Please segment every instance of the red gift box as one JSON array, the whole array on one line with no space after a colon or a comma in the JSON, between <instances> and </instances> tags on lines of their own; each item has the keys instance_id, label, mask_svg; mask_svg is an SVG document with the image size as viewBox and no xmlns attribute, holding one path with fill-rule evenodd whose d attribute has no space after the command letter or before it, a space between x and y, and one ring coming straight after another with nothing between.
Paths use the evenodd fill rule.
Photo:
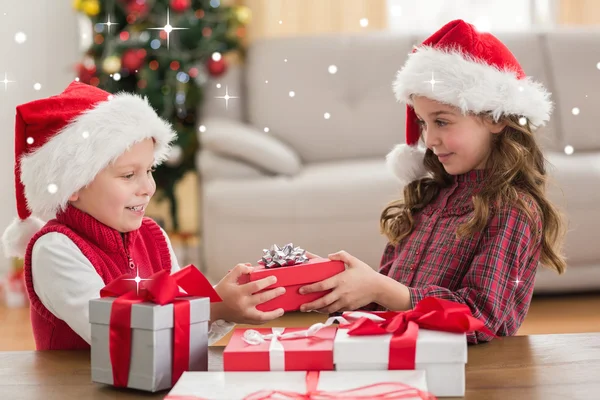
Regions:
<instances>
[{"instance_id":1,"label":"red gift box","mask_svg":"<svg viewBox=\"0 0 600 400\"><path fill-rule=\"evenodd\" d=\"M257 305L256 308L261 311L271 311L276 309L283 308L285 312L298 310L302 304L311 302L330 292L328 291L317 292L303 295L298 292L300 287L327 279L345 270L345 264L341 261L334 261L324 258L314 258L305 263L290 266L286 266L274 268L266 268L263 266L255 266L254 271L249 274L243 275L238 282L242 284L262 279L266 277L273 276L277 276L277 282L264 290L268 290L283 286L286 290L285 294L264 303Z\"/></svg>"},{"instance_id":2,"label":"red gift box","mask_svg":"<svg viewBox=\"0 0 600 400\"><path fill-rule=\"evenodd\" d=\"M271 371L275 370L296 371L321 371L334 369L333 356L333 348L337 327L329 326L319 330L310 336L301 337L285 338L285 335L297 332L307 331L303 328L278 328L236 329L223 353L223 365L225 371ZM264 336L270 335L276 337L263 340L259 343L251 344L244 341L244 335L247 331Z\"/></svg>"}]
</instances>

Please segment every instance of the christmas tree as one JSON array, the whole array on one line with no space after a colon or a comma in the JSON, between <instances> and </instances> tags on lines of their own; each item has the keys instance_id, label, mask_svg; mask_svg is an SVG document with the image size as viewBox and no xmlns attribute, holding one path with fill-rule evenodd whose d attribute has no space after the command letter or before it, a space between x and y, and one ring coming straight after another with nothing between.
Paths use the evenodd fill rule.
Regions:
<instances>
[{"instance_id":1,"label":"christmas tree","mask_svg":"<svg viewBox=\"0 0 600 400\"><path fill-rule=\"evenodd\" d=\"M161 117L171 123L178 135L169 159L155 171L158 201L168 199L174 231L178 231L177 204L174 185L189 171L195 169L194 156L198 149L196 128L201 117L197 112L202 101L203 87L209 75L218 76L227 70L227 56L233 54L243 57L242 43L245 35L245 27L250 17L250 11L244 6L229 7L221 5L219 0L74 0L74 8L90 17L92 42L83 59L76 67L78 80L101 88L112 93L123 91L132 92L145 96Z\"/></svg>"}]
</instances>

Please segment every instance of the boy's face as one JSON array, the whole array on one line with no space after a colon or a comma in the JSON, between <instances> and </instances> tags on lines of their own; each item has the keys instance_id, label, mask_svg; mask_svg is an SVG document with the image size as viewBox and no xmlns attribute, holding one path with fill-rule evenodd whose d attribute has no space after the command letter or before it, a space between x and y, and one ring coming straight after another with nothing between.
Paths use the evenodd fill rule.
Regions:
<instances>
[{"instance_id":1,"label":"boy's face","mask_svg":"<svg viewBox=\"0 0 600 400\"><path fill-rule=\"evenodd\" d=\"M154 144L152 139L147 139L134 145L113 163L100 172L90 184L73 195L69 200L73 206L90 215L102 223L118 231L123 233L135 230L140 227L147 206L156 189L156 185L152 176L152 166L154 162Z\"/></svg>"},{"instance_id":2,"label":"boy's face","mask_svg":"<svg viewBox=\"0 0 600 400\"><path fill-rule=\"evenodd\" d=\"M476 169L485 169L491 150L493 134L501 133L506 124L497 123L472 115L463 115L457 108L420 96L414 96L414 109L420 122L422 135L425 145L437 155L439 160L448 174L455 175L463 174Z\"/></svg>"}]
</instances>

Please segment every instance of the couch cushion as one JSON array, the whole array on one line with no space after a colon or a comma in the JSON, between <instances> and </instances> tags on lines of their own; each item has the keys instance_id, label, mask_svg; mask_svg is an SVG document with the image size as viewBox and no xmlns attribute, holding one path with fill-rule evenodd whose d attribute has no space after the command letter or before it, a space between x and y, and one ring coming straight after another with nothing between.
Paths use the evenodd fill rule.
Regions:
<instances>
[{"instance_id":1,"label":"couch cushion","mask_svg":"<svg viewBox=\"0 0 600 400\"><path fill-rule=\"evenodd\" d=\"M551 179L548 189L548 193L555 202L563 205L565 201L569 207L591 207L600 208L600 152L592 152L586 153L576 152L572 155L556 152L549 152L544 155L548 162L548 173Z\"/></svg>"},{"instance_id":2,"label":"couch cushion","mask_svg":"<svg viewBox=\"0 0 600 400\"><path fill-rule=\"evenodd\" d=\"M551 178L547 191L549 197L568 218L568 232L565 243L565 253L568 257L568 264L573 265L593 262L598 260L600 256L597 237L600 218L600 152L592 153L576 153L570 156L563 153L547 153L546 157L550 165L548 172Z\"/></svg>"},{"instance_id":3,"label":"couch cushion","mask_svg":"<svg viewBox=\"0 0 600 400\"><path fill-rule=\"evenodd\" d=\"M250 125L223 118L208 118L203 122L206 126L206 131L198 134L202 147L222 156L237 159L258 168L275 174L294 175L299 172L302 166L297 152L285 143Z\"/></svg>"},{"instance_id":4,"label":"couch cushion","mask_svg":"<svg viewBox=\"0 0 600 400\"><path fill-rule=\"evenodd\" d=\"M556 114L558 114L564 146L570 145L576 150L600 150L600 136L597 126L598 111L600 107L600 97L597 90L600 86L600 72L597 67L600 51L600 33L588 30L548 32L546 42L555 90ZM579 114L575 115L571 112L575 107L579 108Z\"/></svg>"},{"instance_id":5,"label":"couch cushion","mask_svg":"<svg viewBox=\"0 0 600 400\"><path fill-rule=\"evenodd\" d=\"M366 159L364 160L340 161L325 163L314 163L306 166L294 178L278 177L254 177L250 180L234 180L209 182L207 190L218 192L219 204L214 205L215 212L221 210L229 216L247 216L279 218L291 217L308 218L335 218L348 215L373 215L373 210L365 209L366 204L372 205L376 203L382 207L388 202L401 195L401 188L386 168L384 160L378 159ZM580 208L592 208L600 204L600 159L600 153L577 153L570 156L557 152L546 153L550 181L548 188L548 195L559 207ZM260 206L255 206L254 201L259 202ZM380 212L384 208L375 211Z\"/></svg>"},{"instance_id":6,"label":"couch cushion","mask_svg":"<svg viewBox=\"0 0 600 400\"><path fill-rule=\"evenodd\" d=\"M196 153L196 166L200 174L205 181L217 179L238 179L263 178L272 174L259 168L233 158L224 157L206 149L204 149Z\"/></svg>"},{"instance_id":7,"label":"couch cushion","mask_svg":"<svg viewBox=\"0 0 600 400\"><path fill-rule=\"evenodd\" d=\"M247 61L247 94L248 116L250 123L261 129L268 126L271 133L296 149L305 163L345 159L376 157L382 157L397 143L403 143L405 135L405 108L396 102L391 87L396 72L403 64L414 42L407 36L373 35L341 36L328 36L289 38L256 42L249 50ZM330 65L338 66L337 74L330 74L327 70ZM324 113L330 113L330 119L324 119ZM290 91L296 92L294 97L289 96Z\"/></svg>"},{"instance_id":8,"label":"couch cushion","mask_svg":"<svg viewBox=\"0 0 600 400\"><path fill-rule=\"evenodd\" d=\"M228 219L249 218L266 220L320 219L335 220L341 218L371 216L376 225L380 213L387 202L401 195L401 189L387 169L383 160L379 159L316 163L306 166L299 174L292 178L280 177L256 178L245 180L213 181L206 184L206 201L211 203L207 205L211 212Z\"/></svg>"}]
</instances>

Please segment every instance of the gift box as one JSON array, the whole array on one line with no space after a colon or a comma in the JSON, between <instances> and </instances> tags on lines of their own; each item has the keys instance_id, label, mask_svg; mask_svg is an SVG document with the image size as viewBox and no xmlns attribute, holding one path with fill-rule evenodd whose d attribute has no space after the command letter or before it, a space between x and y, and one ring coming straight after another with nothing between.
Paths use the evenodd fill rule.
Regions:
<instances>
[{"instance_id":1,"label":"gift box","mask_svg":"<svg viewBox=\"0 0 600 400\"><path fill-rule=\"evenodd\" d=\"M464 396L465 388L465 365L467 361L467 343L465 334L442 332L423 329L419 328L414 361L414 369L425 371L427 378L429 389L434 395L442 397L447 396ZM390 344L393 334L368 336L350 336L347 329L339 329L335 339L334 350L335 367L337 371L385 370L389 370Z\"/></svg>"},{"instance_id":2,"label":"gift box","mask_svg":"<svg viewBox=\"0 0 600 400\"><path fill-rule=\"evenodd\" d=\"M283 295L269 301L260 304L255 307L261 311L270 311L281 308L285 311L297 311L302 304L311 302L327 294L330 291L324 291L307 294L299 294L299 288L331 277L345 270L345 264L341 261L334 261L324 258L307 259L304 255L305 250L295 247L291 243L280 249L275 245L269 250L264 250L265 254L259 265L254 267L254 271L239 278L240 284L256 281L271 276L277 276L277 282L262 291L264 291L279 287L285 287L286 291Z\"/></svg>"},{"instance_id":3,"label":"gift box","mask_svg":"<svg viewBox=\"0 0 600 400\"><path fill-rule=\"evenodd\" d=\"M154 392L172 387L173 341L173 303L162 306L151 303L142 303L131 306L131 353L127 387ZM92 338L91 349L91 367L92 381L99 383L114 384L109 346L111 309L114 298L90 300L90 318ZM192 371L206 371L208 367L208 325L210 310L209 298L187 298L190 305L189 365L188 369Z\"/></svg>"},{"instance_id":4,"label":"gift box","mask_svg":"<svg viewBox=\"0 0 600 400\"><path fill-rule=\"evenodd\" d=\"M334 344L334 357L335 367L337 371L358 370L421 370L425 371L429 388L434 395L442 397L451 396L465 396L465 365L467 361L467 346L466 333L478 330L487 331L482 322L472 316L467 306L449 301L435 298L426 298L419 302L413 310L402 312L365 313L359 312L344 313L343 318L347 320L339 327Z\"/></svg>"},{"instance_id":5,"label":"gift box","mask_svg":"<svg viewBox=\"0 0 600 400\"><path fill-rule=\"evenodd\" d=\"M12 269L4 278L0 279L0 294L6 307L11 308L19 308L29 306L29 300L25 284L23 264L23 260L18 258L12 258Z\"/></svg>"},{"instance_id":6,"label":"gift box","mask_svg":"<svg viewBox=\"0 0 600 400\"><path fill-rule=\"evenodd\" d=\"M337 328L333 326L327 326L333 323L329 321L325 324L315 324L310 329L285 328L236 329L223 353L223 365L225 371L311 371L333 370L333 350L334 340Z\"/></svg>"},{"instance_id":7,"label":"gift box","mask_svg":"<svg viewBox=\"0 0 600 400\"><path fill-rule=\"evenodd\" d=\"M134 279L122 277L107 285L101 292L102 298L89 301L89 319L91 326L91 374L93 382L153 392L171 388L184 371L206 371L208 367L208 329L211 301L220 301L212 286L194 266L185 268L170 276L167 271L162 271L144 280L142 285Z\"/></svg>"},{"instance_id":8,"label":"gift box","mask_svg":"<svg viewBox=\"0 0 600 400\"><path fill-rule=\"evenodd\" d=\"M338 399L342 398L367 399L433 399L434 397L427 393L427 383L424 371L386 371L338 372L330 371L318 372L281 371L277 372L185 372L164 400L241 400L278 399Z\"/></svg>"}]
</instances>

